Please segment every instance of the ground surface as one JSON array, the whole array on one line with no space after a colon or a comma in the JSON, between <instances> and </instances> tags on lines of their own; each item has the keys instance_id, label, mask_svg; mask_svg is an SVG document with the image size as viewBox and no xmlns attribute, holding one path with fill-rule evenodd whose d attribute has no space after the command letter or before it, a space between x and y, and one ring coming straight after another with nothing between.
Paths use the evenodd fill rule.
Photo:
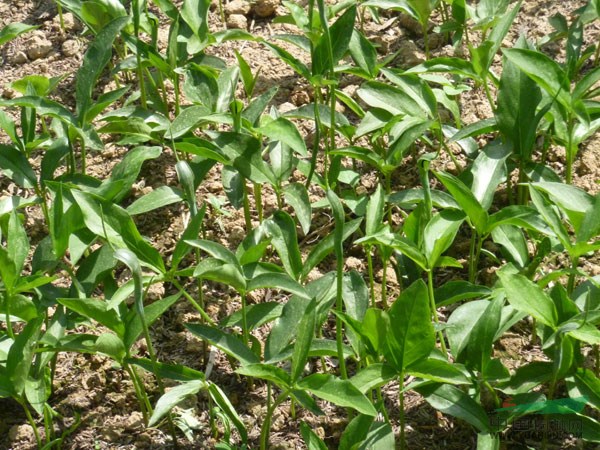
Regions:
<instances>
[{"instance_id":1,"label":"ground surface","mask_svg":"<svg viewBox=\"0 0 600 450\"><path fill-rule=\"evenodd\" d=\"M61 354L51 402L64 419L56 422L65 430L79 415L82 421L64 442L65 449L103 449L164 448L169 439L164 430L145 430L129 378L103 357L73 354ZM54 96L64 104L73 106L74 74L79 66L88 41L77 22L67 15L66 32L60 30L55 4L50 0L0 0L0 27L14 21L39 25L39 29L12 42L1 49L0 92L5 99L17 95L7 84L26 75L64 76ZM475 435L469 426L439 414L416 394L410 393L406 401L408 446L412 449L428 448L465 449L476 447ZM257 43L235 43L214 49L215 54L233 64L235 48L248 60L254 70L262 68L257 90L261 92L273 85L280 86L274 105L281 110L303 105L310 101L307 88L294 76L294 72ZM153 330L160 360L179 363L203 371L207 368L199 357L203 346L183 328L183 323L196 320L199 316L186 304L178 304L164 315ZM300 410L292 420L289 403L285 403L274 416L271 443L279 449L304 448L299 431L300 420L305 420L333 449L346 424L334 408L323 405L326 415L318 418ZM266 386L258 382L251 388L232 373L230 365L222 355L217 354L211 377L230 397L231 401L247 423L252 447L257 445L260 424L265 413ZM419 63L423 57L423 39L412 33L409 23L402 27L396 21L387 27L368 21L365 25L369 38L380 44L383 52L399 52L394 64L404 68ZM525 0L522 10L507 39L509 45L521 31L536 40L552 31L547 19L559 11L567 16L585 2L577 1ZM166 258L183 228L183 207L174 206L162 209L138 226ZM0 399L0 448L21 450L34 447L33 435L19 406ZM595 194L600 188L600 136L595 136L583 145L575 173L575 184ZM244 234L242 213L225 205L226 215L219 216L209 224L209 237L231 247L236 245ZM137 188L138 195L149 187L175 183L173 157L167 153L144 166ZM516 332L507 335L497 350L505 353L517 365L522 361L544 358L541 350L529 345L526 338ZM217 441L209 434L207 398L201 397L186 406L195 412L201 424L193 444L181 437L180 448L213 448ZM220 285L210 285L205 292L209 314L219 318L237 308L238 299ZM491 115L483 93L477 90L464 95L461 114L463 122L468 124ZM123 152L110 144L104 153L91 156L90 169L93 175L104 178ZM250 31L265 37L292 30L269 19L261 19L249 13L247 23ZM224 198L216 169L198 191L200 198ZM391 385L384 392L389 409L396 420L397 385ZM416 174L400 173L395 177L396 191L410 185ZM364 255L357 251L348 261L349 267L365 272ZM454 50L438 39L440 45L433 45L432 56L452 55ZM0 178L0 195L17 193L14 185ZM597 256L586 261L586 270L595 275L600 273ZM36 216L28 217L32 236L44 237L45 229L36 229ZM375 178L366 171L360 184L367 190L373 190ZM506 436L507 448L521 448L520 436ZM213 30L224 28L215 11L211 16ZM358 80L346 79L343 86L350 93ZM597 25L586 38L590 42L599 37ZM556 442L557 447L576 448L575 442ZM299 124L305 134L311 133L310 125ZM392 293L396 286L393 277L387 280ZM163 296L164 288L159 288L150 295ZM561 170L559 158L555 158L555 168ZM153 390L152 380L148 377L149 391ZM314 218L326 224L329 218ZM277 14L286 11L279 6Z\"/></svg>"}]
</instances>

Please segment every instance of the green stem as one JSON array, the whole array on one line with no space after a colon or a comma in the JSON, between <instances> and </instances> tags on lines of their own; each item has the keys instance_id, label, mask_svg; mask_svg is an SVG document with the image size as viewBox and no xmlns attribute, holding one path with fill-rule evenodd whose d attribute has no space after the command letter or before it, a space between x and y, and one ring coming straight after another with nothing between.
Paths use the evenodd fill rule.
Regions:
<instances>
[{"instance_id":1,"label":"green stem","mask_svg":"<svg viewBox=\"0 0 600 450\"><path fill-rule=\"evenodd\" d=\"M342 249L336 249L337 268L336 283L337 292L336 299L336 309L339 314L343 311L343 270L344 262ZM336 341L338 358L339 360L340 372L342 379L348 379L343 351L343 323L339 315L336 315ZM341 241L338 245L341 246Z\"/></svg>"},{"instance_id":2,"label":"green stem","mask_svg":"<svg viewBox=\"0 0 600 450\"><path fill-rule=\"evenodd\" d=\"M384 257L382 257L382 263L383 267L382 278L381 292L382 302L382 308L385 310L389 309L388 308L387 295L387 273L388 259Z\"/></svg>"},{"instance_id":3,"label":"green stem","mask_svg":"<svg viewBox=\"0 0 600 450\"><path fill-rule=\"evenodd\" d=\"M430 304L431 313L433 317L435 325L439 328L439 320L435 298L433 280L433 274L431 270L427 271L428 279L428 289ZM445 342L444 337L442 330L438 330L438 337L440 341L442 351L446 357L448 357L448 353Z\"/></svg>"},{"instance_id":4,"label":"green stem","mask_svg":"<svg viewBox=\"0 0 600 450\"><path fill-rule=\"evenodd\" d=\"M269 435L271 423L272 416L276 407L280 404L286 399L288 395L288 391L283 391L277 398L270 406L267 410L267 412L261 428L260 441L260 450L267 450L269 441Z\"/></svg>"},{"instance_id":5,"label":"green stem","mask_svg":"<svg viewBox=\"0 0 600 450\"><path fill-rule=\"evenodd\" d=\"M403 450L407 448L406 444L405 427L405 422L404 399L404 373L401 373L399 377L400 386L399 393L399 409L400 431L400 448Z\"/></svg>"},{"instance_id":6,"label":"green stem","mask_svg":"<svg viewBox=\"0 0 600 450\"><path fill-rule=\"evenodd\" d=\"M250 207L247 189L245 185L245 181L244 180L243 193L243 204L246 232L248 233L252 230L252 226L251 217Z\"/></svg>"},{"instance_id":7,"label":"green stem","mask_svg":"<svg viewBox=\"0 0 600 450\"><path fill-rule=\"evenodd\" d=\"M262 193L262 189L261 184L256 183L255 182L253 186L254 192L255 201L258 217L259 223L263 224L262 223L263 221L263 214Z\"/></svg>"},{"instance_id":8,"label":"green stem","mask_svg":"<svg viewBox=\"0 0 600 450\"><path fill-rule=\"evenodd\" d=\"M371 302L371 305L374 309L376 306L375 298L374 281L374 274L372 257L371 252L371 246L367 246L365 250L366 251L368 271Z\"/></svg>"},{"instance_id":9,"label":"green stem","mask_svg":"<svg viewBox=\"0 0 600 450\"><path fill-rule=\"evenodd\" d=\"M149 423L149 422L151 407L145 391L142 386L139 377L133 367L128 364L124 364L124 368L129 375L132 381L136 395L143 417L145 425Z\"/></svg>"},{"instance_id":10,"label":"green stem","mask_svg":"<svg viewBox=\"0 0 600 450\"><path fill-rule=\"evenodd\" d=\"M211 326L217 325L216 324L205 311L193 298L190 294L185 291L183 287L176 279L170 280L173 284L184 296L194 307L200 314L203 319Z\"/></svg>"},{"instance_id":11,"label":"green stem","mask_svg":"<svg viewBox=\"0 0 600 450\"><path fill-rule=\"evenodd\" d=\"M483 79L483 83L485 94L490 105L492 112L496 111L495 104L495 103L491 94L487 80L487 77Z\"/></svg>"},{"instance_id":12,"label":"green stem","mask_svg":"<svg viewBox=\"0 0 600 450\"><path fill-rule=\"evenodd\" d=\"M569 275L567 286L567 292L569 296L571 295L574 289L575 285L576 271L578 264L579 258L574 256L571 260L571 272Z\"/></svg>"},{"instance_id":13,"label":"green stem","mask_svg":"<svg viewBox=\"0 0 600 450\"><path fill-rule=\"evenodd\" d=\"M250 343L249 332L247 322L247 313L246 309L247 309L246 292L240 292L241 300L242 327L243 342L247 345Z\"/></svg>"},{"instance_id":14,"label":"green stem","mask_svg":"<svg viewBox=\"0 0 600 450\"><path fill-rule=\"evenodd\" d=\"M382 414L385 420L388 424L391 424L389 416L389 414L386 407L385 408L385 403L383 398L382 391L381 387L377 387L376 391L376 395L379 403L380 405L380 411Z\"/></svg>"},{"instance_id":15,"label":"green stem","mask_svg":"<svg viewBox=\"0 0 600 450\"><path fill-rule=\"evenodd\" d=\"M477 262L475 259L477 234L474 228L472 228L470 243L469 262L469 283L475 283L476 277L477 266Z\"/></svg>"},{"instance_id":16,"label":"green stem","mask_svg":"<svg viewBox=\"0 0 600 450\"><path fill-rule=\"evenodd\" d=\"M27 419L32 429L39 449L43 447L43 443L34 419L25 401L18 397L13 397L22 407L26 415Z\"/></svg>"}]
</instances>

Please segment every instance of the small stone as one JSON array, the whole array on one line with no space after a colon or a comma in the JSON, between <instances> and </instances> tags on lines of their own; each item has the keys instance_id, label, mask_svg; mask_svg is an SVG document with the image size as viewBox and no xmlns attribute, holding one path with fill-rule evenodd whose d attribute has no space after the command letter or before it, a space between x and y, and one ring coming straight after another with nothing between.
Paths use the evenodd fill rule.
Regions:
<instances>
[{"instance_id":1,"label":"small stone","mask_svg":"<svg viewBox=\"0 0 600 450\"><path fill-rule=\"evenodd\" d=\"M406 40L401 42L398 52L399 57L403 65L407 67L411 67L415 66L424 62L424 57L419 51L416 45L411 41Z\"/></svg>"},{"instance_id":2,"label":"small stone","mask_svg":"<svg viewBox=\"0 0 600 450\"><path fill-rule=\"evenodd\" d=\"M51 42L45 38L40 36L35 36L27 42L27 55L31 60L35 60L47 56L53 48L53 46Z\"/></svg>"},{"instance_id":3,"label":"small stone","mask_svg":"<svg viewBox=\"0 0 600 450\"><path fill-rule=\"evenodd\" d=\"M62 44L61 49L63 54L67 57L75 56L80 50L80 45L78 41L76 40L70 39L72 40L67 40Z\"/></svg>"},{"instance_id":4,"label":"small stone","mask_svg":"<svg viewBox=\"0 0 600 450\"><path fill-rule=\"evenodd\" d=\"M248 23L247 19L244 15L238 14L233 14L228 17L226 24L228 28L233 29L247 29Z\"/></svg>"},{"instance_id":5,"label":"small stone","mask_svg":"<svg viewBox=\"0 0 600 450\"><path fill-rule=\"evenodd\" d=\"M355 257L348 257L345 261L346 268L349 270L355 270L359 271L362 270L363 266L363 262L359 259Z\"/></svg>"},{"instance_id":6,"label":"small stone","mask_svg":"<svg viewBox=\"0 0 600 450\"><path fill-rule=\"evenodd\" d=\"M124 424L125 428L128 429L133 429L142 428L144 423L144 420L142 415L140 411L135 411L131 413L131 414L126 420Z\"/></svg>"},{"instance_id":7,"label":"small stone","mask_svg":"<svg viewBox=\"0 0 600 450\"><path fill-rule=\"evenodd\" d=\"M295 105L289 102L285 102L285 103L280 104L278 109L281 114L294 110L296 107Z\"/></svg>"},{"instance_id":8,"label":"small stone","mask_svg":"<svg viewBox=\"0 0 600 450\"><path fill-rule=\"evenodd\" d=\"M5 88L2 92L2 97L7 99L11 99L16 97L18 93L14 89L10 88Z\"/></svg>"},{"instance_id":9,"label":"small stone","mask_svg":"<svg viewBox=\"0 0 600 450\"><path fill-rule=\"evenodd\" d=\"M243 15L247 15L250 11L251 8L249 3L243 0L234 0L224 6L224 10L227 15L239 14Z\"/></svg>"},{"instance_id":10,"label":"small stone","mask_svg":"<svg viewBox=\"0 0 600 450\"><path fill-rule=\"evenodd\" d=\"M62 15L63 19L64 31L77 31L81 29L81 24L77 21L72 13L68 12ZM57 15L54 20L60 25L60 16Z\"/></svg>"},{"instance_id":11,"label":"small stone","mask_svg":"<svg viewBox=\"0 0 600 450\"><path fill-rule=\"evenodd\" d=\"M343 88L342 89L343 92L350 97L354 97L359 87L360 86L353 84L349 84L351 85L348 85Z\"/></svg>"},{"instance_id":12,"label":"small stone","mask_svg":"<svg viewBox=\"0 0 600 450\"><path fill-rule=\"evenodd\" d=\"M234 226L229 234L230 239L235 243L241 242L244 238L246 234L244 228L238 225Z\"/></svg>"},{"instance_id":13,"label":"small stone","mask_svg":"<svg viewBox=\"0 0 600 450\"><path fill-rule=\"evenodd\" d=\"M308 93L304 90L296 90L298 91L294 91L291 95L290 98L293 104L297 106L301 106L309 103L310 101L310 97Z\"/></svg>"},{"instance_id":14,"label":"small stone","mask_svg":"<svg viewBox=\"0 0 600 450\"><path fill-rule=\"evenodd\" d=\"M9 439L11 442L28 441L33 439L34 435L33 430L30 425L26 424L21 425L15 425L10 428L9 433Z\"/></svg>"},{"instance_id":15,"label":"small stone","mask_svg":"<svg viewBox=\"0 0 600 450\"><path fill-rule=\"evenodd\" d=\"M409 15L404 13L400 14L398 19L398 23L401 27L414 34L418 36L422 36L423 30L421 24L415 19Z\"/></svg>"},{"instance_id":16,"label":"small stone","mask_svg":"<svg viewBox=\"0 0 600 450\"><path fill-rule=\"evenodd\" d=\"M254 12L258 17L265 18L274 15L276 10L280 3L280 0L257 0L254 6Z\"/></svg>"},{"instance_id":17,"label":"small stone","mask_svg":"<svg viewBox=\"0 0 600 450\"><path fill-rule=\"evenodd\" d=\"M444 46L447 42L447 40L444 34L438 33L431 33L429 36L428 43L429 49L432 50L437 49Z\"/></svg>"},{"instance_id":18,"label":"small stone","mask_svg":"<svg viewBox=\"0 0 600 450\"><path fill-rule=\"evenodd\" d=\"M26 53L22 51L18 51L8 57L8 62L13 65L22 64L26 63L28 60Z\"/></svg>"}]
</instances>

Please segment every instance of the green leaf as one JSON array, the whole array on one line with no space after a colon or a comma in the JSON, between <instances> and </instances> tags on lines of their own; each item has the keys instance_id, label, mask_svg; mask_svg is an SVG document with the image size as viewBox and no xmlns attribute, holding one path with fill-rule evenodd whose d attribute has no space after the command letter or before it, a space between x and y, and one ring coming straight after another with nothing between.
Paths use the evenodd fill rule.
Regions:
<instances>
[{"instance_id":1,"label":"green leaf","mask_svg":"<svg viewBox=\"0 0 600 450\"><path fill-rule=\"evenodd\" d=\"M487 227L488 215L486 211L482 206L473 193L463 182L456 177L448 173L442 172L435 172L436 177L441 181L464 211L469 218L472 224L480 235L484 233Z\"/></svg>"},{"instance_id":2,"label":"green leaf","mask_svg":"<svg viewBox=\"0 0 600 450\"><path fill-rule=\"evenodd\" d=\"M484 286L473 284L463 280L457 280L453 281L450 281L435 289L434 294L437 306L442 306L454 304L462 300L466 300L480 297L484 297L490 294L491 290Z\"/></svg>"},{"instance_id":3,"label":"green leaf","mask_svg":"<svg viewBox=\"0 0 600 450\"><path fill-rule=\"evenodd\" d=\"M374 235L383 223L383 219L385 206L385 196L381 184L378 184L376 191L370 198L367 204L366 218L365 231L366 235Z\"/></svg>"},{"instance_id":4,"label":"green leaf","mask_svg":"<svg viewBox=\"0 0 600 450\"><path fill-rule=\"evenodd\" d=\"M460 369L457 365L442 359L429 358L427 359L418 361L407 368L407 372L414 376L428 380L442 383L455 384L470 384L470 379L465 375L464 368Z\"/></svg>"},{"instance_id":5,"label":"green leaf","mask_svg":"<svg viewBox=\"0 0 600 450\"><path fill-rule=\"evenodd\" d=\"M513 63L505 59L498 94L497 107L495 115L499 130L509 142L513 145L514 151L522 160L527 161L531 159L531 154L535 139L538 124L542 117L535 114L541 99L540 89L535 82L526 75Z\"/></svg>"},{"instance_id":6,"label":"green leaf","mask_svg":"<svg viewBox=\"0 0 600 450\"><path fill-rule=\"evenodd\" d=\"M173 121L171 125L164 135L165 139L177 139L189 132L194 130L198 124L202 122L204 119L212 113L205 105L192 105L181 110L178 116Z\"/></svg>"},{"instance_id":7,"label":"green leaf","mask_svg":"<svg viewBox=\"0 0 600 450\"><path fill-rule=\"evenodd\" d=\"M316 320L316 300L312 299L308 305L301 321L299 327L292 357L291 382L294 383L299 380L303 373L315 332Z\"/></svg>"},{"instance_id":8,"label":"green leaf","mask_svg":"<svg viewBox=\"0 0 600 450\"><path fill-rule=\"evenodd\" d=\"M150 326L181 297L180 293L157 300L144 308L144 320L148 327ZM125 320L125 328L124 345L129 349L135 342L143 330L142 320L138 312L132 310L127 316Z\"/></svg>"},{"instance_id":9,"label":"green leaf","mask_svg":"<svg viewBox=\"0 0 600 450\"><path fill-rule=\"evenodd\" d=\"M13 209L9 217L8 225L7 248L7 252L15 267L16 273L20 273L22 270L30 249L29 241L27 233L15 209Z\"/></svg>"},{"instance_id":10,"label":"green leaf","mask_svg":"<svg viewBox=\"0 0 600 450\"><path fill-rule=\"evenodd\" d=\"M376 74L377 53L375 48L367 38L361 33L355 29L352 34L349 44L349 48L350 54L356 65L362 69L373 78Z\"/></svg>"},{"instance_id":11,"label":"green leaf","mask_svg":"<svg viewBox=\"0 0 600 450\"><path fill-rule=\"evenodd\" d=\"M281 368L274 365L259 363L247 364L237 369L236 373L253 378L257 378L273 382L282 389L288 388L291 384L291 379L289 374Z\"/></svg>"},{"instance_id":12,"label":"green leaf","mask_svg":"<svg viewBox=\"0 0 600 450\"><path fill-rule=\"evenodd\" d=\"M492 358L493 354L493 346L494 340L501 322L501 317L504 300L502 296L496 296L489 304L472 329L467 342L465 364L466 366L479 372L485 372L485 368Z\"/></svg>"},{"instance_id":13,"label":"green leaf","mask_svg":"<svg viewBox=\"0 0 600 450\"><path fill-rule=\"evenodd\" d=\"M260 133L268 137L272 141L281 141L290 147L301 156L307 156L308 152L306 145L296 126L289 120L283 117L279 117L278 119L272 120L257 130Z\"/></svg>"},{"instance_id":14,"label":"green leaf","mask_svg":"<svg viewBox=\"0 0 600 450\"><path fill-rule=\"evenodd\" d=\"M516 226L508 224L501 224L494 227L491 233L493 241L505 249L509 260L520 269L523 269L529 262L529 254L526 241L520 228Z\"/></svg>"},{"instance_id":15,"label":"green leaf","mask_svg":"<svg viewBox=\"0 0 600 450\"><path fill-rule=\"evenodd\" d=\"M594 203L594 198L584 190L571 185L557 182L538 182L530 184L536 189L548 194L553 203L561 209L568 217L577 234L580 232L581 225L587 212L591 209Z\"/></svg>"},{"instance_id":16,"label":"green leaf","mask_svg":"<svg viewBox=\"0 0 600 450\"><path fill-rule=\"evenodd\" d=\"M315 75L321 75L337 64L348 50L350 43L356 15L356 6L354 5L347 9L329 29L325 31L317 43L312 56L312 73Z\"/></svg>"},{"instance_id":17,"label":"green leaf","mask_svg":"<svg viewBox=\"0 0 600 450\"><path fill-rule=\"evenodd\" d=\"M217 134L213 142L232 162L233 166L247 179L259 184L268 183L275 185L276 183L275 177L270 168L262 158L262 151L260 142L254 137L239 133L231 132L225 132Z\"/></svg>"},{"instance_id":18,"label":"green leaf","mask_svg":"<svg viewBox=\"0 0 600 450\"><path fill-rule=\"evenodd\" d=\"M384 353L388 362L393 365L398 372L402 373L408 366L427 357L435 345L435 334L432 322L427 287L422 280L418 280L406 289L393 304L388 312L390 324L390 328L387 333Z\"/></svg>"},{"instance_id":19,"label":"green leaf","mask_svg":"<svg viewBox=\"0 0 600 450\"><path fill-rule=\"evenodd\" d=\"M425 227L423 237L424 253L427 260L427 264L430 269L434 268L441 256L452 244L460 227L464 220L464 215L463 211L445 209L434 215Z\"/></svg>"},{"instance_id":20,"label":"green leaf","mask_svg":"<svg viewBox=\"0 0 600 450\"><path fill-rule=\"evenodd\" d=\"M304 422L301 422L300 427L301 434L308 449L309 450L327 450L327 446L316 433L312 431L311 427Z\"/></svg>"},{"instance_id":21,"label":"green leaf","mask_svg":"<svg viewBox=\"0 0 600 450\"><path fill-rule=\"evenodd\" d=\"M313 268L317 266L325 257L333 251L334 245L334 234L330 234L320 241L311 251L306 259L301 272L301 279L304 280ZM358 228L363 219L361 217L347 222L343 226L343 240L348 239Z\"/></svg>"},{"instance_id":22,"label":"green leaf","mask_svg":"<svg viewBox=\"0 0 600 450\"><path fill-rule=\"evenodd\" d=\"M21 187L26 188L32 188L37 185L37 178L34 171L25 155L12 146L0 144L0 170L9 178Z\"/></svg>"},{"instance_id":23,"label":"green leaf","mask_svg":"<svg viewBox=\"0 0 600 450\"><path fill-rule=\"evenodd\" d=\"M464 420L474 426L477 430L485 432L491 432L488 416L485 410L474 400L460 389L456 387L446 384L430 384L416 389L425 399L430 405L441 412L458 418Z\"/></svg>"},{"instance_id":24,"label":"green leaf","mask_svg":"<svg viewBox=\"0 0 600 450\"><path fill-rule=\"evenodd\" d=\"M145 161L158 158L162 152L162 148L158 146L149 147L143 146L132 148L115 166L110 173L110 181L123 181L123 189L112 199L116 204L126 197L139 174L142 166Z\"/></svg>"},{"instance_id":25,"label":"green leaf","mask_svg":"<svg viewBox=\"0 0 600 450\"><path fill-rule=\"evenodd\" d=\"M0 29L0 46L21 35L27 32L39 27L16 22L14 23L10 23Z\"/></svg>"},{"instance_id":26,"label":"green leaf","mask_svg":"<svg viewBox=\"0 0 600 450\"><path fill-rule=\"evenodd\" d=\"M374 363L361 370L355 375L350 380L355 387L361 392L365 394L376 388L384 385L394 379L398 375L395 369L389 365L381 363Z\"/></svg>"},{"instance_id":27,"label":"green leaf","mask_svg":"<svg viewBox=\"0 0 600 450\"><path fill-rule=\"evenodd\" d=\"M127 352L127 351L121 338L112 333L104 333L97 337L94 348L94 351L108 356L117 362L122 364Z\"/></svg>"},{"instance_id":28,"label":"green leaf","mask_svg":"<svg viewBox=\"0 0 600 450\"><path fill-rule=\"evenodd\" d=\"M237 359L243 365L259 363L257 356L238 338L231 334L226 333L217 328L212 327L200 324L194 324L188 323L184 325L195 335L207 341L221 350L228 355Z\"/></svg>"},{"instance_id":29,"label":"green leaf","mask_svg":"<svg viewBox=\"0 0 600 450\"><path fill-rule=\"evenodd\" d=\"M569 81L567 75L561 68L558 63L541 53L533 50L512 48L503 50L504 55L516 66L532 79L549 94L552 98L556 98L567 110L571 110L571 102L569 85Z\"/></svg>"},{"instance_id":30,"label":"green leaf","mask_svg":"<svg viewBox=\"0 0 600 450\"><path fill-rule=\"evenodd\" d=\"M329 374L312 374L297 383L297 387L310 392L320 398L343 407L350 407L361 413L366 415L375 416L377 412L367 397L363 394L348 380L343 380L335 377Z\"/></svg>"},{"instance_id":31,"label":"green leaf","mask_svg":"<svg viewBox=\"0 0 600 450\"><path fill-rule=\"evenodd\" d=\"M82 64L76 75L76 84L75 88L76 104L76 113L79 119L81 126L87 122L86 115L89 108L92 102L92 94L97 80L103 69L109 61L112 55L112 46L113 42L122 29L130 20L130 16L122 16L114 19L98 32L95 40L90 44L84 56Z\"/></svg>"},{"instance_id":32,"label":"green leaf","mask_svg":"<svg viewBox=\"0 0 600 450\"><path fill-rule=\"evenodd\" d=\"M285 186L283 191L286 202L290 204L294 210L297 218L302 228L303 233L306 235L309 233L312 219L312 208L306 187L301 183L292 183L286 186Z\"/></svg>"},{"instance_id":33,"label":"green leaf","mask_svg":"<svg viewBox=\"0 0 600 450\"><path fill-rule=\"evenodd\" d=\"M59 298L57 301L71 310L79 314L87 319L92 319L105 326L116 333L122 338L125 333L125 325L122 320L114 309L109 309L107 301L91 298Z\"/></svg>"},{"instance_id":34,"label":"green leaf","mask_svg":"<svg viewBox=\"0 0 600 450\"><path fill-rule=\"evenodd\" d=\"M125 209L131 215L143 214L178 202L183 201L183 194L181 190L167 186L159 186L159 187L137 199Z\"/></svg>"},{"instance_id":35,"label":"green leaf","mask_svg":"<svg viewBox=\"0 0 600 450\"><path fill-rule=\"evenodd\" d=\"M558 320L557 313L554 303L550 297L536 284L529 280L524 276L517 273L511 273L507 270L500 270L497 273L505 291L508 300L515 308L532 316L539 322L556 330Z\"/></svg>"},{"instance_id":36,"label":"green leaf","mask_svg":"<svg viewBox=\"0 0 600 450\"><path fill-rule=\"evenodd\" d=\"M123 209L111 203L105 202L90 194L75 190L70 190L80 208L87 228L95 234L106 239L117 247L130 249L141 261L149 265L159 273L164 273L165 269L163 260L158 251L154 248L141 236L129 214Z\"/></svg>"},{"instance_id":37,"label":"green leaf","mask_svg":"<svg viewBox=\"0 0 600 450\"><path fill-rule=\"evenodd\" d=\"M197 393L201 390L207 388L207 383L202 380L192 380L172 388L159 398L151 417L148 426L152 427L158 424L161 419L186 398Z\"/></svg>"},{"instance_id":38,"label":"green leaf","mask_svg":"<svg viewBox=\"0 0 600 450\"><path fill-rule=\"evenodd\" d=\"M208 27L208 15L210 3L210 0L186 0L181 10L181 16L196 36L203 42L207 40L209 30Z\"/></svg>"},{"instance_id":39,"label":"green leaf","mask_svg":"<svg viewBox=\"0 0 600 450\"><path fill-rule=\"evenodd\" d=\"M310 297L302 285L297 282L287 274L281 273L263 273L252 278L247 285L247 291L249 292L253 290L267 288L280 289L306 299L310 299Z\"/></svg>"},{"instance_id":40,"label":"green leaf","mask_svg":"<svg viewBox=\"0 0 600 450\"><path fill-rule=\"evenodd\" d=\"M280 257L283 265L288 274L294 278L298 279L302 270L302 260L299 247L295 223L292 217L284 211L276 211L271 218L263 222L263 226L270 237L272 243Z\"/></svg>"},{"instance_id":41,"label":"green leaf","mask_svg":"<svg viewBox=\"0 0 600 450\"><path fill-rule=\"evenodd\" d=\"M302 319L309 304L309 300L294 296L284 305L280 316L276 321L271 332L266 340L264 353L266 363L278 357L296 333Z\"/></svg>"},{"instance_id":42,"label":"green leaf","mask_svg":"<svg viewBox=\"0 0 600 450\"><path fill-rule=\"evenodd\" d=\"M179 364L174 364L162 363L158 361L153 362L146 358L128 358L125 363L134 364L141 367L145 370L161 377L162 378L167 378L178 381L204 380L204 373Z\"/></svg>"},{"instance_id":43,"label":"green leaf","mask_svg":"<svg viewBox=\"0 0 600 450\"><path fill-rule=\"evenodd\" d=\"M512 150L508 145L501 144L497 142L492 142L483 149L473 163L469 172L472 177L471 187L471 191L484 210L488 210L491 206L493 201L493 197L499 184L505 180L506 176L506 171L505 162Z\"/></svg>"},{"instance_id":44,"label":"green leaf","mask_svg":"<svg viewBox=\"0 0 600 450\"><path fill-rule=\"evenodd\" d=\"M25 388L26 381L29 375L30 369L32 365L36 342L41 331L44 318L40 316L27 324L16 337L9 350L6 360L6 376L7 376L12 395L21 396Z\"/></svg>"},{"instance_id":45,"label":"green leaf","mask_svg":"<svg viewBox=\"0 0 600 450\"><path fill-rule=\"evenodd\" d=\"M241 439L244 444L247 442L248 436L246 428L244 423L229 400L226 394L215 384L211 383L208 388L210 395L213 400L232 422L240 435Z\"/></svg>"}]
</instances>

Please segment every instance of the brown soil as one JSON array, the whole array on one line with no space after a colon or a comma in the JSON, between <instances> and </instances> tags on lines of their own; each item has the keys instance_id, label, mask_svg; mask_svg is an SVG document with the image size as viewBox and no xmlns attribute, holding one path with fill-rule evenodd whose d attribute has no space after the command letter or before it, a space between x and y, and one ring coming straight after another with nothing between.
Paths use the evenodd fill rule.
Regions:
<instances>
[{"instance_id":1,"label":"brown soil","mask_svg":"<svg viewBox=\"0 0 600 450\"><path fill-rule=\"evenodd\" d=\"M171 445L167 429L145 429L128 375L101 356L60 353L51 404L60 417L54 420L59 434L80 419L79 425L65 438L63 449L118 449L165 448ZM38 25L38 30L20 37L1 48L0 93L5 99L18 95L7 84L27 75L64 76L52 97L73 108L74 75L81 62L89 38L82 35L80 25L67 14L67 30L60 30L56 7L52 0L0 0L0 27L12 22L23 22ZM434 411L417 393L409 392L405 402L408 447L412 449L467 449L476 447L476 435L469 425ZM238 50L255 70L262 69L256 92L260 93L275 85L280 87L273 105L282 110L309 103L308 90L290 68L259 44L237 42L211 48L213 53L231 63L235 62L234 50ZM160 361L183 364L203 372L207 368L199 356L204 347L183 327L184 323L198 321L199 315L186 303L179 303L162 316L152 330ZM325 415L318 418L298 407L293 419L289 402L279 407L272 421L271 448L284 449L305 448L299 430L300 423L304 421L334 449L347 422L346 412L321 402ZM236 376L225 356L216 351L211 380L224 390L247 425L251 448L257 448L260 428L266 409L266 386L258 381L250 388L245 379ZM366 33L385 52L400 52L393 64L406 68L424 60L423 42L405 18L387 25L368 20L365 24ZM522 31L532 38L540 38L552 31L547 19L559 11L568 17L583 1L526 0L506 42L509 46ZM137 225L164 257L168 257L184 227L185 207L181 205L168 207L146 216ZM0 398L0 449L23 450L36 447L33 434L18 404ZM223 436L224 426L218 422L216 439L210 429L208 397L201 395L184 405L195 414L200 426L191 443L180 435L178 447L190 449L213 449ZM177 184L173 155L167 153L145 164L130 201L153 187ZM600 175L600 135L583 144L576 170L575 184L593 193L598 192ZM243 214L225 203L224 214L217 213L207 226L207 236L233 248L244 234ZM524 333L506 335L497 350L517 367L520 362L545 358L540 349L529 345ZM210 283L204 290L208 313L219 319L239 308L236 293ZM491 116L483 91L474 90L464 95L461 106L462 122L469 123ZM109 144L104 152L90 156L90 174L103 180L118 161L124 150ZM250 12L247 22L250 31L262 36L295 31L292 27L256 17ZM225 201L218 168L214 168L197 192L200 199L205 200L215 197ZM393 423L398 424L398 384L386 386L384 395ZM453 55L455 51L436 35L431 56ZM398 173L394 180L396 190L415 182L415 173ZM375 176L365 170L359 183L368 191L375 189ZM362 252L352 248L353 259L348 263L365 274ZM599 259L597 255L584 262L586 271L595 275L600 273ZM506 448L525 448L519 435L503 437ZM18 194L18 188L0 175L0 187L8 194ZM600 23L588 27L587 42L598 42ZM554 448L581 448L576 441L553 442ZM211 15L212 30L224 29L216 10ZM147 377L147 390L157 398L158 391L153 378ZM351 91L360 81L349 77L342 86ZM156 297L170 294L163 286L150 293ZM306 58L295 47L280 44L300 58ZM36 218L33 213L27 218L30 229L36 229ZM312 131L309 124L299 123L301 131L307 135ZM398 288L392 276L388 281L392 295ZM331 219L314 217L316 221L326 226ZM279 5L276 14L283 14L286 9ZM561 162L555 157L555 168L561 169ZM234 431L231 443L240 442ZM39 240L47 231L37 230ZM161 35L163 43L167 36L166 30ZM147 350L140 345L140 355ZM322 273L330 269L322 265ZM32 61L35 54L43 55Z\"/></svg>"}]
</instances>

